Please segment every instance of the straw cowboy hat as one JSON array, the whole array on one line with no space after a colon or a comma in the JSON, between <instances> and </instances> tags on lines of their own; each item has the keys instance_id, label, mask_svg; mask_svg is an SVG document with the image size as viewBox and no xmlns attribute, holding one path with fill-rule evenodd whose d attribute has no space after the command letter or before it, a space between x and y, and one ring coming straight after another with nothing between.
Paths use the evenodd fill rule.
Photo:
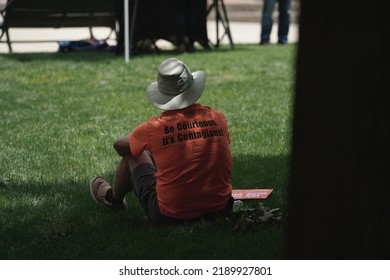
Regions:
<instances>
[{"instance_id":1,"label":"straw cowboy hat","mask_svg":"<svg viewBox=\"0 0 390 280\"><path fill-rule=\"evenodd\" d=\"M157 108L164 110L176 110L188 107L196 102L202 94L205 86L205 73L202 71L191 72L187 65L175 58L170 58L160 63L158 70L157 81L150 84L147 88L147 95L151 104Z\"/></svg>"}]
</instances>

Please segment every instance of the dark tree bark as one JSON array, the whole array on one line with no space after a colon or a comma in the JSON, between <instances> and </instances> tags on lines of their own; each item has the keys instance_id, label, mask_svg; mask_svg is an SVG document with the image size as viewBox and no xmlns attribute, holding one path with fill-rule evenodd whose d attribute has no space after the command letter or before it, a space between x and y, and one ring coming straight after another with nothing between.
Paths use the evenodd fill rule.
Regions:
<instances>
[{"instance_id":1,"label":"dark tree bark","mask_svg":"<svg viewBox=\"0 0 390 280\"><path fill-rule=\"evenodd\" d=\"M341 1L301 0L300 35L297 57L291 170L288 190L290 199L286 237L286 259L377 259L390 258L390 178L389 166L390 128L390 36L389 1Z\"/></svg>"}]
</instances>

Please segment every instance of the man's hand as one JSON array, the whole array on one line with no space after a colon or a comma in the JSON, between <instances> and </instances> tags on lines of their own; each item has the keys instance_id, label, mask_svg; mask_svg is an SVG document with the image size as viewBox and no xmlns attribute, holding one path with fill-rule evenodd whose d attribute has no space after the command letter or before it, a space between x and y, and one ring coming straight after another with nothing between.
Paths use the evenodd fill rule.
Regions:
<instances>
[{"instance_id":1,"label":"man's hand","mask_svg":"<svg viewBox=\"0 0 390 280\"><path fill-rule=\"evenodd\" d=\"M129 141L129 137L128 135L126 136L122 136L117 139L113 144L113 146L117 153L121 156L125 156L131 154L130 149Z\"/></svg>"}]
</instances>

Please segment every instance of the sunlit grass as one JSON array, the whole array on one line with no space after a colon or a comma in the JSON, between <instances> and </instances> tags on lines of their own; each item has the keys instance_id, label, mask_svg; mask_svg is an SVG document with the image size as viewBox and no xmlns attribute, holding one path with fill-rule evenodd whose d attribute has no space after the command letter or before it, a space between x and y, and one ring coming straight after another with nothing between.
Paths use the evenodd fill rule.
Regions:
<instances>
[{"instance_id":1,"label":"sunlit grass","mask_svg":"<svg viewBox=\"0 0 390 280\"><path fill-rule=\"evenodd\" d=\"M127 66L121 58L109 53L71 53L67 54L17 54L0 56L0 259L276 259L281 257L283 230L282 226L266 227L260 230L244 232L233 232L230 226L205 222L173 227L155 228L146 221L136 199L129 194L130 209L119 212L97 206L90 197L88 183L92 176L101 175L111 180L119 159L111 145L117 136L129 133L131 129L146 119L161 112L148 104L145 91L149 82L155 80L158 63L175 54L167 53L134 57ZM229 48L178 55L194 71L201 69L206 71L206 89L199 103L223 110L229 119L234 164L232 181L234 188L273 188L274 192L264 204L286 210L286 187L289 165L295 45L263 47L239 44L233 51ZM249 206L256 202L245 202Z\"/></svg>"}]
</instances>

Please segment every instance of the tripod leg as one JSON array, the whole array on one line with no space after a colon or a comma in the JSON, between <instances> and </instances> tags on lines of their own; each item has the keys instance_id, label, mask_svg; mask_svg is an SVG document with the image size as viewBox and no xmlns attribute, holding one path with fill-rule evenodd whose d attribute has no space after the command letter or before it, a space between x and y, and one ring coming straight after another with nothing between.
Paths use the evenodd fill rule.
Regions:
<instances>
[{"instance_id":1,"label":"tripod leg","mask_svg":"<svg viewBox=\"0 0 390 280\"><path fill-rule=\"evenodd\" d=\"M229 39L231 49L232 48L234 48L234 45L230 30L229 24L229 20L228 19L226 9L223 0L220 0L222 5L222 9L224 16L225 22L226 24L224 26L226 33Z\"/></svg>"},{"instance_id":2,"label":"tripod leg","mask_svg":"<svg viewBox=\"0 0 390 280\"><path fill-rule=\"evenodd\" d=\"M216 46L218 49L220 40L219 37L219 23L220 19L219 6L218 0L214 0L215 12L216 28Z\"/></svg>"},{"instance_id":3,"label":"tripod leg","mask_svg":"<svg viewBox=\"0 0 390 280\"><path fill-rule=\"evenodd\" d=\"M9 30L8 29L5 31L7 38L7 44L9 49L9 53L12 53L13 52L10 38L9 34Z\"/></svg>"},{"instance_id":4,"label":"tripod leg","mask_svg":"<svg viewBox=\"0 0 390 280\"><path fill-rule=\"evenodd\" d=\"M220 43L226 34L228 36L229 41L231 49L232 48L234 48L234 45L229 26L229 23L225 7L223 0L213 0L213 4L211 5L207 11L208 15L213 7L215 10L216 31L216 42L215 47L218 48ZM219 23L221 23L225 31L220 38L219 31ZM220 10L220 9L220 5L222 8L222 14Z\"/></svg>"},{"instance_id":5,"label":"tripod leg","mask_svg":"<svg viewBox=\"0 0 390 280\"><path fill-rule=\"evenodd\" d=\"M212 5L211 3L210 5L207 9L206 13L206 17L210 14L211 10L215 7L216 3L216 1L213 1Z\"/></svg>"}]
</instances>

